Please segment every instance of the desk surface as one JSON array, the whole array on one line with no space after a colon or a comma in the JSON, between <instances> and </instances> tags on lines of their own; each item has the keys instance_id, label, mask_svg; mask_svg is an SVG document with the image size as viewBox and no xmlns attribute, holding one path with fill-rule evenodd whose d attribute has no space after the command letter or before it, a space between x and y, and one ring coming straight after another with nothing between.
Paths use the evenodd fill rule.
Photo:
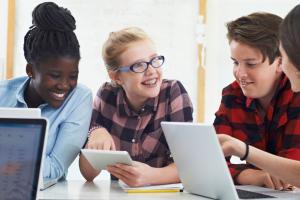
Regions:
<instances>
[{"instance_id":1,"label":"desk surface","mask_svg":"<svg viewBox=\"0 0 300 200\"><path fill-rule=\"evenodd\" d=\"M42 200L51 199L88 199L92 200L96 199L101 200L146 200L150 199L165 200L195 200L208 199L206 198L184 192L168 193L159 193L129 194L125 192L118 186L118 182L114 181L104 180L94 182L76 181L69 181L61 182L45 190L38 193L38 199ZM300 199L300 191L298 190L293 192L294 193L293 198L288 199ZM260 190L257 186L254 190L258 191ZM241 186L238 188L246 189L242 187L248 187L246 186ZM262 190L266 190L263 187ZM275 191L274 193L279 193ZM271 195L273 193L268 193Z\"/></svg>"}]
</instances>

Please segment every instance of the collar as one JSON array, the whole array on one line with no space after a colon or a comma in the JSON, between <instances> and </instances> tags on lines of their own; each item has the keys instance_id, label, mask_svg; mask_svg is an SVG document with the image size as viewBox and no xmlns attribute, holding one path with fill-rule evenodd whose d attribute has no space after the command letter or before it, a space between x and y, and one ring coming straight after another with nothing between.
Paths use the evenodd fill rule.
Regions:
<instances>
[{"instance_id":1,"label":"collar","mask_svg":"<svg viewBox=\"0 0 300 200\"><path fill-rule=\"evenodd\" d=\"M30 81L30 79L28 76L22 84L21 83L17 90L16 94L16 98L19 103L24 104L25 104L27 108L27 103L25 102L24 95L26 89Z\"/></svg>"},{"instance_id":2,"label":"collar","mask_svg":"<svg viewBox=\"0 0 300 200\"><path fill-rule=\"evenodd\" d=\"M145 103L141 110L138 112L134 111L130 106L126 97L125 91L120 87L117 91L117 111L120 116L125 116L123 117L130 116L138 116L146 114L157 111L158 103L159 96L158 96L154 98L149 98Z\"/></svg>"},{"instance_id":3,"label":"collar","mask_svg":"<svg viewBox=\"0 0 300 200\"><path fill-rule=\"evenodd\" d=\"M24 104L27 108L28 106L27 104L24 97L26 88L27 88L30 82L30 78L28 76L22 84L21 83L17 90L16 94L16 98L19 103ZM48 105L49 104L45 103L43 104L42 104L38 107L41 108L42 108Z\"/></svg>"}]
</instances>

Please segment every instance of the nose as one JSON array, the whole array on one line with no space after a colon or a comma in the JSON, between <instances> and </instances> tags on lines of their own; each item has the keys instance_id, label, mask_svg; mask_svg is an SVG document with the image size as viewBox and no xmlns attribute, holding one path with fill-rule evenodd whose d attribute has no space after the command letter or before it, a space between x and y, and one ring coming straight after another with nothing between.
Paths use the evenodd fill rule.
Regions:
<instances>
[{"instance_id":1,"label":"nose","mask_svg":"<svg viewBox=\"0 0 300 200\"><path fill-rule=\"evenodd\" d=\"M61 80L60 81L58 85L58 89L61 90L66 91L70 89L70 84L68 79L65 78Z\"/></svg>"},{"instance_id":2,"label":"nose","mask_svg":"<svg viewBox=\"0 0 300 200\"><path fill-rule=\"evenodd\" d=\"M240 65L237 66L235 66L234 70L234 74L238 80L239 80L243 79L247 77L247 70L245 69L246 68Z\"/></svg>"},{"instance_id":3,"label":"nose","mask_svg":"<svg viewBox=\"0 0 300 200\"><path fill-rule=\"evenodd\" d=\"M145 72L145 74L151 74L156 72L156 68L153 67L151 63L147 63L147 68Z\"/></svg>"}]
</instances>

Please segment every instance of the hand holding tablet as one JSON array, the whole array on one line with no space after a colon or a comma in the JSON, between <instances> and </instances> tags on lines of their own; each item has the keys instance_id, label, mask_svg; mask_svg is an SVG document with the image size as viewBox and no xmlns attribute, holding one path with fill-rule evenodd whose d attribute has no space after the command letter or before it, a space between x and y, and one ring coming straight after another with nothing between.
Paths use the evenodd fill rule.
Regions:
<instances>
[{"instance_id":1,"label":"hand holding tablet","mask_svg":"<svg viewBox=\"0 0 300 200\"><path fill-rule=\"evenodd\" d=\"M127 151L115 151L105 150L85 149L81 149L82 154L85 156L85 157L95 169L102 170L107 168L107 166L112 165L119 163L130 165L132 165L133 162L130 156Z\"/></svg>"}]
</instances>

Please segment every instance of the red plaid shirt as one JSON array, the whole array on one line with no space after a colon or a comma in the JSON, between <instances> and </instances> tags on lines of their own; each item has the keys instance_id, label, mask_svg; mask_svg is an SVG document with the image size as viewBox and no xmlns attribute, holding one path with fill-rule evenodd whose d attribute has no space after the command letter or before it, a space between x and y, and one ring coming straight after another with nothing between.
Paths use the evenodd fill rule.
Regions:
<instances>
[{"instance_id":1,"label":"red plaid shirt","mask_svg":"<svg viewBox=\"0 0 300 200\"><path fill-rule=\"evenodd\" d=\"M137 113L131 109L126 100L125 93L121 87L115 87L110 83L105 83L99 90L94 100L92 119L90 129L99 126L106 128L108 132L112 135L117 150L124 150L129 152L133 160L139 161L147 164L153 167L163 167L168 165L173 162L172 158L170 156L170 151L160 125L161 121L192 121L192 114L193 110L191 101L186 91L183 86L179 81L163 80L159 95L155 98L150 98L145 104L139 113Z\"/></svg>"},{"instance_id":2,"label":"red plaid shirt","mask_svg":"<svg viewBox=\"0 0 300 200\"><path fill-rule=\"evenodd\" d=\"M224 133L246 142L255 147L273 154L292 159L300 160L300 93L293 93L291 89L290 83L285 75L282 75L280 82L273 98L266 112L266 116L263 120L258 113L257 107L258 101L244 96L240 87L237 82L234 82L222 90L222 99L220 107L216 114L214 125L217 133ZM242 170L255 167L249 164L243 165L232 164L228 162L230 171L234 179L237 177Z\"/></svg>"}]
</instances>

